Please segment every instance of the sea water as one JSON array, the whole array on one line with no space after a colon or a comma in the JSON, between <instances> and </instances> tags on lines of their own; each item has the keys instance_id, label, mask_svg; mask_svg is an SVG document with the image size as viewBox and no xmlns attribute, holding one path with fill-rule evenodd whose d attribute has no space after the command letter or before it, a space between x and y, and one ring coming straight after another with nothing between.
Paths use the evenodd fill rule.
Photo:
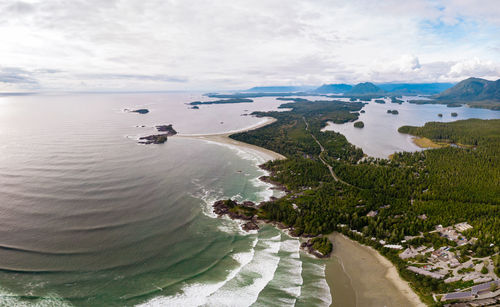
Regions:
<instances>
[{"instance_id":1,"label":"sea water","mask_svg":"<svg viewBox=\"0 0 500 307\"><path fill-rule=\"evenodd\" d=\"M233 131L259 124L263 120L246 115L258 110L265 111L276 110L281 103L273 98L259 98L251 103L200 106L199 110L190 109L186 102L207 99L199 93L142 93L138 94L92 94L8 96L0 97L0 305L78 306L328 306L332 301L325 277L325 263L301 252L299 241L270 226L249 233L242 231L239 222L214 216L211 205L218 199L229 198L259 202L277 194L257 178L266 173L257 166L265 161L258 153L234 147L196 139L172 137L163 145L138 145L137 137L156 133L155 125L172 124L180 134L206 134ZM452 120L448 113L457 111L459 119L471 117L498 118L496 111L428 105L392 104L380 105L372 102L364 107L367 113L360 115L366 126L363 130L348 130L352 123L338 126L350 141L372 155L385 156L396 150L416 150L404 135L398 146L386 148L387 144L393 144L399 125L420 124L430 120ZM151 111L147 114L123 112L127 109L146 108ZM378 134L382 135L383 147L371 139ZM385 114L388 108L399 110L400 115ZM378 146L363 145L362 140ZM443 119L437 118L437 113L443 113Z\"/></svg>"},{"instance_id":2,"label":"sea water","mask_svg":"<svg viewBox=\"0 0 500 307\"><path fill-rule=\"evenodd\" d=\"M328 123L324 130L336 131L344 135L350 143L362 149L365 154L373 157L386 158L395 152L424 150L413 143L413 137L407 134L398 133L398 128L405 125L422 126L427 122L435 121L438 122L447 122L472 118L487 119L496 119L500 118L500 111L475 108L471 108L467 106L455 107L451 108L441 104L412 104L407 101L421 98L417 97L410 97L403 96L401 100L405 101L401 104L391 103L391 99L385 99L385 104L376 103L374 98L363 107L365 113L361 113L358 120L364 122L364 128L358 128L354 127L354 122L350 122L342 124ZM396 110L400 113L396 115L387 113L387 110ZM450 116L453 112L457 113L456 117ZM442 113L442 117L438 116Z\"/></svg>"},{"instance_id":3,"label":"sea water","mask_svg":"<svg viewBox=\"0 0 500 307\"><path fill-rule=\"evenodd\" d=\"M273 98L260 98L254 103L201 106L199 110L190 109L185 103L205 99L198 93L151 93L147 94L92 94L8 96L0 97L0 305L75 306L220 306L229 305L233 306L328 305L330 301L328 287L324 281L324 268L320 262L299 253L299 241L270 226L264 227L260 232L242 232L239 222L213 216L211 205L216 199L229 198L259 202L277 194L257 178L266 173L256 166L265 160L254 152L195 139L172 137L163 145L138 145L137 137L156 133L154 125L171 124L181 134L202 134L232 131L258 124L262 119L244 115L256 110L276 110L280 103ZM127 109L146 108L151 111L147 114L123 112Z\"/></svg>"}]
</instances>

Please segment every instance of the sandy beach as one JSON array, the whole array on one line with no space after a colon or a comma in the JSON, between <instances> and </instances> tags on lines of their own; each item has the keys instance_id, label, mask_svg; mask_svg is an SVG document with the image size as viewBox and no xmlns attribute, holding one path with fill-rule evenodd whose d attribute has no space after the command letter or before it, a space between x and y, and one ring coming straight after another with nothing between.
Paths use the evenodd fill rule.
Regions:
<instances>
[{"instance_id":1,"label":"sandy beach","mask_svg":"<svg viewBox=\"0 0 500 307\"><path fill-rule=\"evenodd\" d=\"M370 247L362 245L338 233L334 233L329 236L335 246L331 259L327 260L326 279L329 285L333 301L331 306L338 307L379 306L389 307L410 306L425 306L405 281L399 275L392 263ZM273 123L277 119L268 117L265 121L253 126L241 130L217 134L184 135L180 134L174 137L193 138L238 147L244 150L252 152L267 160L286 159L283 155L260 147L231 139L230 135L240 132L250 131Z\"/></svg>"},{"instance_id":2,"label":"sandy beach","mask_svg":"<svg viewBox=\"0 0 500 307\"><path fill-rule=\"evenodd\" d=\"M217 134L199 134L197 135L179 134L174 137L193 138L227 145L236 146L247 151L253 152L257 154L266 160L279 160L286 159L286 157L280 154L264 148L231 139L229 136L233 134L254 130L265 126L275 122L276 120L275 118L265 117L265 121L253 126L240 130Z\"/></svg>"},{"instance_id":3,"label":"sandy beach","mask_svg":"<svg viewBox=\"0 0 500 307\"><path fill-rule=\"evenodd\" d=\"M328 260L326 271L326 278L330 288L333 301L332 306L338 307L359 306L385 306L389 307L406 306L426 306L420 300L410 287L399 275L395 267L385 258L372 248L367 246L362 245L338 233L334 233L329 236L334 245L334 251L331 259Z\"/></svg>"}]
</instances>

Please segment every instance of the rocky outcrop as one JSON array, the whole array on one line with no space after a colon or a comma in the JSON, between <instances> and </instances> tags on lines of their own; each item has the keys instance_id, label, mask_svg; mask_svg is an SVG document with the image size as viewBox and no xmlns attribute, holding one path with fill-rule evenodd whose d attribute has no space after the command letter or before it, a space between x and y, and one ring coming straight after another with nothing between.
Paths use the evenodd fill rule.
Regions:
<instances>
[{"instance_id":1,"label":"rocky outcrop","mask_svg":"<svg viewBox=\"0 0 500 307\"><path fill-rule=\"evenodd\" d=\"M301 248L311 254L318 258L327 258L331 255L329 254L327 254L325 255L318 251L313 248L313 244L312 239L307 240L309 241L303 242L301 244Z\"/></svg>"},{"instance_id":2,"label":"rocky outcrop","mask_svg":"<svg viewBox=\"0 0 500 307\"><path fill-rule=\"evenodd\" d=\"M161 125L154 127L160 132L164 132L166 133L152 135L141 137L139 139L139 143L142 144L162 144L166 142L169 136L172 136L178 133L177 132L173 127L172 124L168 124L170 125Z\"/></svg>"},{"instance_id":3,"label":"rocky outcrop","mask_svg":"<svg viewBox=\"0 0 500 307\"><path fill-rule=\"evenodd\" d=\"M222 200L216 201L213 205L213 212L219 216L217 217L221 217L225 215L234 220L238 220L247 221L242 225L242 229L246 231L255 230L259 229L257 216L255 214L257 211L256 207L254 203L250 201L246 201L240 204L235 201L228 199L230 200Z\"/></svg>"},{"instance_id":4,"label":"rocky outcrop","mask_svg":"<svg viewBox=\"0 0 500 307\"><path fill-rule=\"evenodd\" d=\"M178 133L177 132L173 127L172 124L168 124L170 125L162 125L156 126L156 129L160 132L166 132L167 136L172 136Z\"/></svg>"},{"instance_id":5,"label":"rocky outcrop","mask_svg":"<svg viewBox=\"0 0 500 307\"><path fill-rule=\"evenodd\" d=\"M149 111L148 109L134 109L136 110L125 109L125 111L130 112L142 114L146 114L150 112Z\"/></svg>"},{"instance_id":6,"label":"rocky outcrop","mask_svg":"<svg viewBox=\"0 0 500 307\"><path fill-rule=\"evenodd\" d=\"M168 138L166 137L169 135L165 134L158 134L156 135L151 135L139 138L139 143L142 144L162 144L166 142Z\"/></svg>"}]
</instances>

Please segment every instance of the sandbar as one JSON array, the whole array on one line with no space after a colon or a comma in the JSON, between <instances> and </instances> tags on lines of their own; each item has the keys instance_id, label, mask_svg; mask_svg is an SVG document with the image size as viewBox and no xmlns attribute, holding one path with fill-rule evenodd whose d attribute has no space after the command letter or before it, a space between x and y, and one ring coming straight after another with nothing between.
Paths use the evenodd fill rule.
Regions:
<instances>
[{"instance_id":1,"label":"sandbar","mask_svg":"<svg viewBox=\"0 0 500 307\"><path fill-rule=\"evenodd\" d=\"M280 154L270 150L254 145L238 141L230 138L229 136L233 134L254 130L268 125L274 123L277 119L269 117L264 117L265 121L253 126L245 128L241 130L222 133L216 134L188 134L177 134L175 137L191 138L214 142L217 143L229 145L236 146L242 149L256 153L264 159L268 161L271 160L282 160L287 158Z\"/></svg>"}]
</instances>

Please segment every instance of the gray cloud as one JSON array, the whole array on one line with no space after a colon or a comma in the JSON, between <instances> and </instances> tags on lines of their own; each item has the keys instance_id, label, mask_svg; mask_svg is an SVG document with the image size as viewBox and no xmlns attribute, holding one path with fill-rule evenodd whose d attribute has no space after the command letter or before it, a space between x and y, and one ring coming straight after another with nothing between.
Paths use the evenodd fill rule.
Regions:
<instances>
[{"instance_id":1,"label":"gray cloud","mask_svg":"<svg viewBox=\"0 0 500 307\"><path fill-rule=\"evenodd\" d=\"M29 3L22 1L3 1L5 2L0 2L0 11L3 13L8 13L12 16L13 15L21 15L33 13L35 10L35 6Z\"/></svg>"},{"instance_id":2,"label":"gray cloud","mask_svg":"<svg viewBox=\"0 0 500 307\"><path fill-rule=\"evenodd\" d=\"M500 54L496 51L500 43L500 7L495 0L482 0L481 5L469 0L416 0L403 3L398 0L377 1L365 0L344 1L340 0L220 0L216 1L176 0L84 0L67 1L61 0L0 0L0 64L11 67L22 67L24 71L0 71L2 83L20 87L38 86L44 89L76 90L83 89L190 89L244 88L248 85L319 84L327 82L392 81L416 82L425 81L454 81L466 74L476 74L480 77L499 77ZM453 39L454 32L459 30L461 39ZM467 63L468 59L476 59L479 64Z\"/></svg>"},{"instance_id":3,"label":"gray cloud","mask_svg":"<svg viewBox=\"0 0 500 307\"><path fill-rule=\"evenodd\" d=\"M11 67L0 67L0 83L7 83L20 84L21 86L25 85L29 85L29 87L33 87L33 85L38 85L38 81L33 77L32 73L25 70L21 68Z\"/></svg>"},{"instance_id":4,"label":"gray cloud","mask_svg":"<svg viewBox=\"0 0 500 307\"><path fill-rule=\"evenodd\" d=\"M166 75L151 75L129 74L84 74L80 75L77 75L77 77L85 79L111 80L132 80L155 81L166 82L183 83L188 82L188 79L181 77L172 76Z\"/></svg>"}]
</instances>

